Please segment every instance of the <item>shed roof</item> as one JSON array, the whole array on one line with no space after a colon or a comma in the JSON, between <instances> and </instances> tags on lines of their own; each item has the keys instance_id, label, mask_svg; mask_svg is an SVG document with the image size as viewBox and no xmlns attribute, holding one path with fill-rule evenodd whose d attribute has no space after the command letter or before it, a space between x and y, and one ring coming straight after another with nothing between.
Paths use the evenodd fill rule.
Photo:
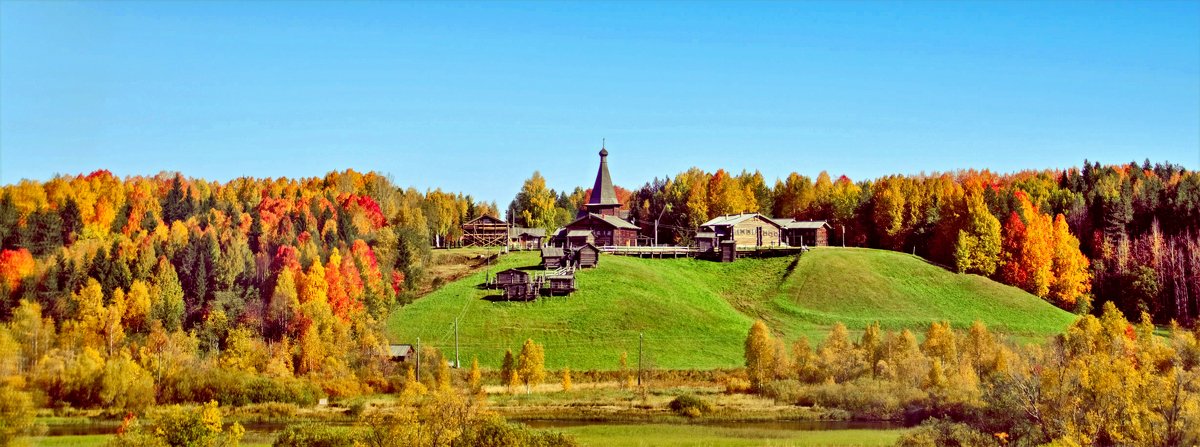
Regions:
<instances>
[{"instance_id":1,"label":"shed roof","mask_svg":"<svg viewBox=\"0 0 1200 447\"><path fill-rule=\"evenodd\" d=\"M593 251L598 252L600 251L599 248L594 245L590 243L587 243L574 249L577 252L582 250L586 248L588 248Z\"/></svg>"},{"instance_id":2,"label":"shed roof","mask_svg":"<svg viewBox=\"0 0 1200 447\"><path fill-rule=\"evenodd\" d=\"M389 346L389 353L391 357L407 357L412 353L413 349L412 345L406 344L393 344Z\"/></svg>"},{"instance_id":3,"label":"shed roof","mask_svg":"<svg viewBox=\"0 0 1200 447\"><path fill-rule=\"evenodd\" d=\"M712 232L697 232L696 234L696 238L712 238L716 237L716 233Z\"/></svg>"},{"instance_id":4,"label":"shed roof","mask_svg":"<svg viewBox=\"0 0 1200 447\"><path fill-rule=\"evenodd\" d=\"M529 276L529 273L527 271L521 270L515 268L511 268L498 272L497 271L497 275L505 273L513 273L525 276Z\"/></svg>"},{"instance_id":5,"label":"shed roof","mask_svg":"<svg viewBox=\"0 0 1200 447\"><path fill-rule=\"evenodd\" d=\"M569 238L574 237L587 237L592 235L591 231L585 230L570 230L566 232L565 237Z\"/></svg>"},{"instance_id":6,"label":"shed roof","mask_svg":"<svg viewBox=\"0 0 1200 447\"><path fill-rule=\"evenodd\" d=\"M560 257L564 256L564 252L562 248L556 247L543 247L541 250L541 254L543 258L550 257Z\"/></svg>"}]
</instances>

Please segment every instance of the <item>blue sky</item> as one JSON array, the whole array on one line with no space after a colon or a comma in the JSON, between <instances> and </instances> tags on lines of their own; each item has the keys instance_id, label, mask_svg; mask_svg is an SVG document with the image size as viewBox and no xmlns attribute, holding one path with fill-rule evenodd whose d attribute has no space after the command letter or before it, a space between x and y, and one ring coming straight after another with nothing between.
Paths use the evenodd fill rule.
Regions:
<instances>
[{"instance_id":1,"label":"blue sky","mask_svg":"<svg viewBox=\"0 0 1200 447\"><path fill-rule=\"evenodd\" d=\"M978 167L1001 171L1078 165L1085 158L1111 163L1150 158L1200 168L1200 2L742 2L588 3L428 2L18 2L0 0L0 183L106 168L121 176L179 170L187 175L222 180L243 176L312 176L346 168L389 172L398 184L460 191L504 205L533 170L540 170L555 189L591 186L601 138L607 138L614 182L627 188L692 167L760 170L770 179L795 171L814 176L822 169L856 178Z\"/></svg>"}]
</instances>

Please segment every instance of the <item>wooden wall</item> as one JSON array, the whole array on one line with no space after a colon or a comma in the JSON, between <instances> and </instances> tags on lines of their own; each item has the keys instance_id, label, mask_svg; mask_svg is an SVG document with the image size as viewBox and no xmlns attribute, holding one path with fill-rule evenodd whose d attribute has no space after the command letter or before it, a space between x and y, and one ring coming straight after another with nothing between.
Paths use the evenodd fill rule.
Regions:
<instances>
[{"instance_id":1,"label":"wooden wall","mask_svg":"<svg viewBox=\"0 0 1200 447\"><path fill-rule=\"evenodd\" d=\"M762 217L757 216L739 223L732 228L733 238L737 246L777 246L782 244L782 237L781 230L772 222ZM760 245L758 236L759 228L761 228L762 236Z\"/></svg>"}]
</instances>

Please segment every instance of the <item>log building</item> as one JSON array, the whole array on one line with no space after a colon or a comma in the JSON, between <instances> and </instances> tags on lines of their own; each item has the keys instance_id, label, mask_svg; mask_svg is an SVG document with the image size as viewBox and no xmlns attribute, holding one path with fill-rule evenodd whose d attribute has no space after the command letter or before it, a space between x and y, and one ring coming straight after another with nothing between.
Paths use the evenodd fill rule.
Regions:
<instances>
[{"instance_id":1,"label":"log building","mask_svg":"<svg viewBox=\"0 0 1200 447\"><path fill-rule=\"evenodd\" d=\"M779 246L785 245L783 237L783 227L776 222L758 213L746 213L735 215L720 216L701 224L699 233L712 232L719 243L732 240L737 247L756 247Z\"/></svg>"}]
</instances>

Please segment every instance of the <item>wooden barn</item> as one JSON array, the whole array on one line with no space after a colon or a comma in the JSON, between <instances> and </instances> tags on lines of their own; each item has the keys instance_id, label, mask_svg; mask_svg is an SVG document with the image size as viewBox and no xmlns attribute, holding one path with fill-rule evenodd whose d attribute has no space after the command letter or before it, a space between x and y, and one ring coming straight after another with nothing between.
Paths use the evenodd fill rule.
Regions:
<instances>
[{"instance_id":1,"label":"wooden barn","mask_svg":"<svg viewBox=\"0 0 1200 447\"><path fill-rule=\"evenodd\" d=\"M698 233L713 232L719 242L734 240L736 246L743 247L756 247L779 246L784 245L783 228L776 222L758 213L749 213L744 214L721 216L710 220L701 225Z\"/></svg>"},{"instance_id":2,"label":"wooden barn","mask_svg":"<svg viewBox=\"0 0 1200 447\"><path fill-rule=\"evenodd\" d=\"M586 244L574 250L575 255L574 258L579 268L591 268L597 266L600 256L600 250L594 245L590 244Z\"/></svg>"},{"instance_id":3,"label":"wooden barn","mask_svg":"<svg viewBox=\"0 0 1200 447\"><path fill-rule=\"evenodd\" d=\"M774 219L783 229L783 238L786 244L793 247L823 247L829 245L829 233L833 228L825 220L806 220L784 219Z\"/></svg>"},{"instance_id":4,"label":"wooden barn","mask_svg":"<svg viewBox=\"0 0 1200 447\"><path fill-rule=\"evenodd\" d=\"M504 246L508 243L508 239L510 231L510 225L506 222L490 215L484 215L471 220L462 225L463 235L461 240L463 246L467 247L478 246Z\"/></svg>"},{"instance_id":5,"label":"wooden barn","mask_svg":"<svg viewBox=\"0 0 1200 447\"><path fill-rule=\"evenodd\" d=\"M496 273L495 278L495 282L496 286L501 287L511 284L522 284L530 282L530 275L528 272L516 269L509 269Z\"/></svg>"},{"instance_id":6,"label":"wooden barn","mask_svg":"<svg viewBox=\"0 0 1200 447\"><path fill-rule=\"evenodd\" d=\"M541 249L545 238L545 229L539 228L529 228L511 227L509 234L509 247L518 250L537 250Z\"/></svg>"},{"instance_id":7,"label":"wooden barn","mask_svg":"<svg viewBox=\"0 0 1200 447\"><path fill-rule=\"evenodd\" d=\"M558 247L552 247L548 246L541 249L542 261L544 268L554 270L562 267L565 260L565 253L563 249Z\"/></svg>"}]
</instances>

